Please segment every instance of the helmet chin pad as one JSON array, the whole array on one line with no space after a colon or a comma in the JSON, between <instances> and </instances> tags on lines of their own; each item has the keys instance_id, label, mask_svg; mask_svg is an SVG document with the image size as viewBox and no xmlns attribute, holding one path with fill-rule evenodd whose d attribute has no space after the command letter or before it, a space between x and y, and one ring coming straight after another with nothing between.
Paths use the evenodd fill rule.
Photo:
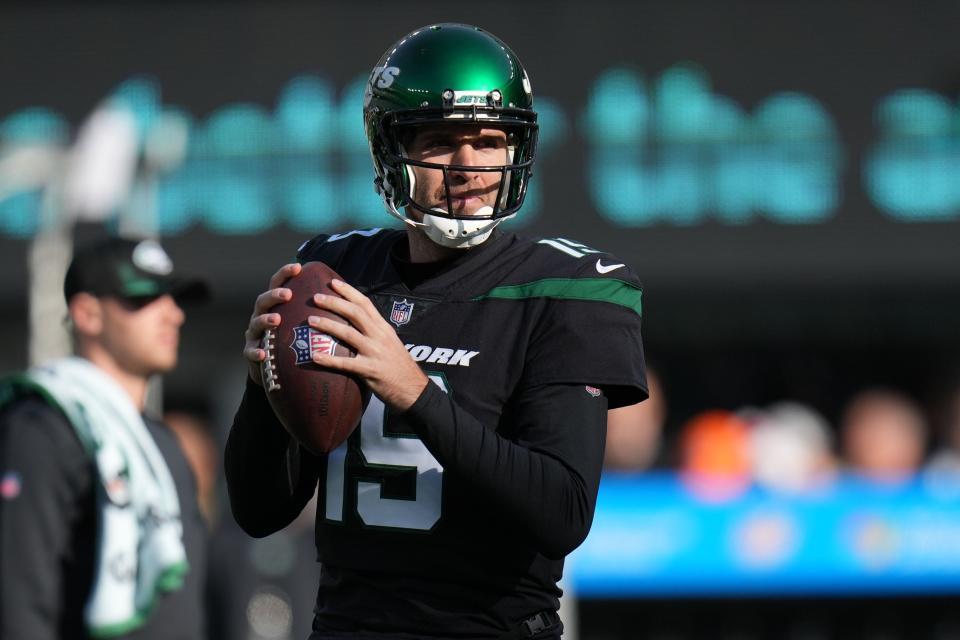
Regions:
<instances>
[{"instance_id":1,"label":"helmet chin pad","mask_svg":"<svg viewBox=\"0 0 960 640\"><path fill-rule=\"evenodd\" d=\"M466 249L483 243L500 221L513 216L497 219L488 219L495 213L492 206L482 206L474 214L487 219L469 220L447 218L448 212L444 209L437 207L430 209L442 215L433 215L425 213L420 226L428 238L435 243L446 248L459 248ZM405 164L404 168L409 184L409 201L415 202L414 196L416 184L416 176L412 166Z\"/></svg>"},{"instance_id":2,"label":"helmet chin pad","mask_svg":"<svg viewBox=\"0 0 960 640\"><path fill-rule=\"evenodd\" d=\"M440 246L451 248L468 248L483 243L498 224L505 218L495 219L481 219L475 220L455 219L425 214L422 221L424 231L428 238ZM493 212L493 208L489 206L483 206L475 213L479 216L490 216ZM434 211L446 215L446 211L435 207Z\"/></svg>"}]
</instances>

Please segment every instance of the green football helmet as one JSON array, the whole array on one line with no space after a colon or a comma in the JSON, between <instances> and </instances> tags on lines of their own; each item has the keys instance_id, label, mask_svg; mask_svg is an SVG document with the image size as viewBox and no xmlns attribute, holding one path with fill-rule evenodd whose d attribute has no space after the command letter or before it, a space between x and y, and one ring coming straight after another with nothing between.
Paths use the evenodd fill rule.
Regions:
<instances>
[{"instance_id":1,"label":"green football helmet","mask_svg":"<svg viewBox=\"0 0 960 640\"><path fill-rule=\"evenodd\" d=\"M483 242L500 222L513 216L523 203L532 170L537 138L537 120L529 78L516 55L499 39L477 27L460 24L435 24L412 31L388 49L371 73L364 97L364 122L376 174L375 187L383 199L388 212L409 225L422 228L429 238L442 246L464 248ZM461 125L466 123L501 129L507 133L506 164L489 166L467 166L426 162L407 158L403 142L409 140L414 126ZM451 198L450 172L500 172L495 206L486 206L471 215L456 215ZM414 166L443 172L446 207L416 202ZM410 207L424 214L421 222L407 214Z\"/></svg>"}]
</instances>

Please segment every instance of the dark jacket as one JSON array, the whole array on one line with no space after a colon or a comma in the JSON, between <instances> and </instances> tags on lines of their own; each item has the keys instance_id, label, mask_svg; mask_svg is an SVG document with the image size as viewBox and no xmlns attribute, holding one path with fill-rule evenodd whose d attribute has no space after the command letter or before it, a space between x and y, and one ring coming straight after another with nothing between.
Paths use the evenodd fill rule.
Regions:
<instances>
[{"instance_id":1,"label":"dark jacket","mask_svg":"<svg viewBox=\"0 0 960 640\"><path fill-rule=\"evenodd\" d=\"M0 411L0 612L0 638L7 640L86 640L83 610L91 589L97 545L98 518L95 496L96 469L66 417L35 395L16 399ZM198 640L205 637L205 619L202 599L206 562L206 531L197 502L195 478L173 433L161 422L145 418L146 425L166 461L177 487L183 524L184 544L190 568L182 588L159 599L145 626L121 637L141 640Z\"/></svg>"}]
</instances>

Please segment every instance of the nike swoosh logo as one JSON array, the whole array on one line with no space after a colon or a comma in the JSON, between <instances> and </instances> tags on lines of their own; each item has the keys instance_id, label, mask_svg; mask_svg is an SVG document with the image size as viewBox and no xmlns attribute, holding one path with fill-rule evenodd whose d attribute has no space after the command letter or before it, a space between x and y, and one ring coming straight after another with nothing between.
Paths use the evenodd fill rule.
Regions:
<instances>
[{"instance_id":1,"label":"nike swoosh logo","mask_svg":"<svg viewBox=\"0 0 960 640\"><path fill-rule=\"evenodd\" d=\"M601 274L606 274L613 271L626 265L620 264L602 265L600 259L598 259L595 266L597 271Z\"/></svg>"}]
</instances>

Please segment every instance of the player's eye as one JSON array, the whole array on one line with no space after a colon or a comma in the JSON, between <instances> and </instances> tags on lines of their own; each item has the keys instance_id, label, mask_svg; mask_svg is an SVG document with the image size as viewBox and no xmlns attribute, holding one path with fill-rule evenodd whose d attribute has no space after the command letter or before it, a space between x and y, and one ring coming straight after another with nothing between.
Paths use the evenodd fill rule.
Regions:
<instances>
[{"instance_id":1,"label":"player's eye","mask_svg":"<svg viewBox=\"0 0 960 640\"><path fill-rule=\"evenodd\" d=\"M476 140L473 144L474 148L480 150L501 149L506 148L506 139L493 136L485 136Z\"/></svg>"},{"instance_id":2,"label":"player's eye","mask_svg":"<svg viewBox=\"0 0 960 640\"><path fill-rule=\"evenodd\" d=\"M450 148L453 144L449 138L442 136L428 137L424 142L423 147L427 149Z\"/></svg>"}]
</instances>

